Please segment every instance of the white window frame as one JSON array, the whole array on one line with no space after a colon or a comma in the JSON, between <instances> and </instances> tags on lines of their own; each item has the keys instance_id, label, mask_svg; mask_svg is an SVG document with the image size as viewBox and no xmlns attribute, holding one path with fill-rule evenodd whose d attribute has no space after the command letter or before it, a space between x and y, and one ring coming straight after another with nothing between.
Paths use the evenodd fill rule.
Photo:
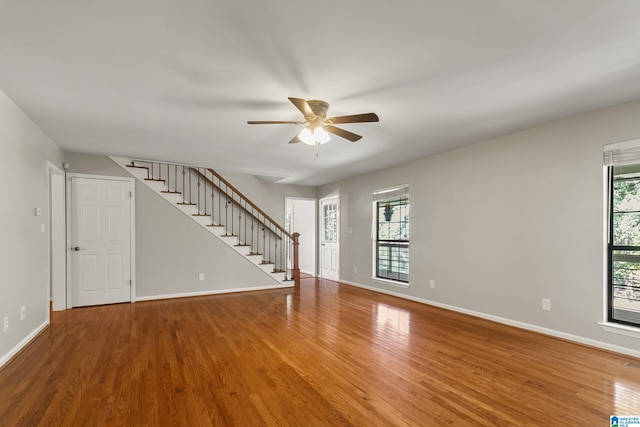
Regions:
<instances>
[{"instance_id":1,"label":"white window frame","mask_svg":"<svg viewBox=\"0 0 640 427\"><path fill-rule=\"evenodd\" d=\"M614 322L609 320L609 273L610 267L609 262L609 239L611 205L610 207L611 190L609 172L609 168L615 165L634 164L640 164L640 139L636 139L610 144L604 146L603 187L603 264L603 294L602 321L597 323L607 332L618 334L636 338L640 338L640 326L635 326Z\"/></svg>"},{"instance_id":2,"label":"white window frame","mask_svg":"<svg viewBox=\"0 0 640 427\"><path fill-rule=\"evenodd\" d=\"M377 259L378 255L377 248L377 229L378 225L377 218L377 207L378 203L407 196L410 200L408 184L402 184L400 185L374 190L372 196L372 236L372 258L371 279L374 281L385 284L406 288L410 287L411 273L408 274L409 281L407 282L385 278L377 277ZM410 236L409 238L409 255L410 253ZM411 268L411 264L409 260L409 272Z\"/></svg>"}]
</instances>

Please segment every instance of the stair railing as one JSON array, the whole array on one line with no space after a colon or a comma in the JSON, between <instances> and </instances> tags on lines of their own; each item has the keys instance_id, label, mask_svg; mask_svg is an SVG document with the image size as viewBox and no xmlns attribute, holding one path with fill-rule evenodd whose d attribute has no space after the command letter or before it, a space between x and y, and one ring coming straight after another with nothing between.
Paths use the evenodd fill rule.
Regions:
<instances>
[{"instance_id":1,"label":"stair railing","mask_svg":"<svg viewBox=\"0 0 640 427\"><path fill-rule=\"evenodd\" d=\"M290 233L220 175L212 169L180 164L159 162L144 160L133 160L130 167L147 169L147 180L162 182L164 187L163 193L180 195L182 201L177 204L194 206L197 212L194 216L210 217L208 227L223 227L224 233L221 237L237 237L237 246L250 247L249 256L262 256L262 265L273 265L273 273L283 272L286 280L293 280L298 287L300 278L298 256L298 243L299 233Z\"/></svg>"}]
</instances>

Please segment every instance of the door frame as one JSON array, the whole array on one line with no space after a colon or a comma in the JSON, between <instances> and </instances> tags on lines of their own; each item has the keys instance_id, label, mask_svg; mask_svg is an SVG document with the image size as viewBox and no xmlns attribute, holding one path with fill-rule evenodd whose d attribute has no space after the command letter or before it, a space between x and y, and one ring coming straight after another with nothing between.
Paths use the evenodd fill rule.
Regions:
<instances>
[{"instance_id":1,"label":"door frame","mask_svg":"<svg viewBox=\"0 0 640 427\"><path fill-rule=\"evenodd\" d=\"M333 199L337 199L337 206L336 210L337 214L336 222L337 230L337 240L336 242L338 266L337 271L337 279L327 278L329 280L334 280L338 281L340 276L340 248L341 244L340 233L341 228L340 224L341 220L341 198L339 193L326 196L319 200L318 205L318 277L325 278L323 275L324 255L324 251L322 250L324 221L323 202Z\"/></svg>"},{"instance_id":2,"label":"door frame","mask_svg":"<svg viewBox=\"0 0 640 427\"><path fill-rule=\"evenodd\" d=\"M49 231L48 236L48 261L49 265L48 272L48 299L54 312L67 309L66 296L66 269L67 265L66 254L66 240L67 232L66 227L65 172L52 163L47 160L47 181L48 197L47 202L48 222L47 226ZM62 271L54 275L54 266L62 259ZM53 175L62 177L62 183L54 183ZM60 214L62 218L58 217Z\"/></svg>"},{"instance_id":3,"label":"door frame","mask_svg":"<svg viewBox=\"0 0 640 427\"><path fill-rule=\"evenodd\" d=\"M66 185L67 197L67 212L66 219L67 237L66 254L72 249L70 245L73 240L72 229L72 213L73 211L72 178L78 178L118 181L126 181L130 183L131 198L130 207L130 269L131 275L130 298L130 303L135 303L136 289L135 250L135 198L136 194L135 189L135 178L77 173L67 173ZM67 281L66 285L67 303L67 308L73 308L73 270L72 257L67 255Z\"/></svg>"}]
</instances>

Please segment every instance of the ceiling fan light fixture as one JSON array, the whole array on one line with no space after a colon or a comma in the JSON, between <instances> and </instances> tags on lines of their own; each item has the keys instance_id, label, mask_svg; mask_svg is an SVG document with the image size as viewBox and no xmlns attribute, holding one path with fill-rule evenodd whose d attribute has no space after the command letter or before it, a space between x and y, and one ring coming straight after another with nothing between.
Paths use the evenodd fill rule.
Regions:
<instances>
[{"instance_id":1,"label":"ceiling fan light fixture","mask_svg":"<svg viewBox=\"0 0 640 427\"><path fill-rule=\"evenodd\" d=\"M300 140L306 144L311 145L315 145L315 141L313 132L307 127L305 127L300 133L298 136Z\"/></svg>"},{"instance_id":2,"label":"ceiling fan light fixture","mask_svg":"<svg viewBox=\"0 0 640 427\"><path fill-rule=\"evenodd\" d=\"M310 127L305 127L298 136L301 141L308 145L314 146L319 144L323 144L332 139L325 129L321 127L317 127L312 131Z\"/></svg>"},{"instance_id":3,"label":"ceiling fan light fixture","mask_svg":"<svg viewBox=\"0 0 640 427\"><path fill-rule=\"evenodd\" d=\"M323 127L318 127L313 131L315 141L321 144L323 144L331 140L330 136Z\"/></svg>"}]
</instances>

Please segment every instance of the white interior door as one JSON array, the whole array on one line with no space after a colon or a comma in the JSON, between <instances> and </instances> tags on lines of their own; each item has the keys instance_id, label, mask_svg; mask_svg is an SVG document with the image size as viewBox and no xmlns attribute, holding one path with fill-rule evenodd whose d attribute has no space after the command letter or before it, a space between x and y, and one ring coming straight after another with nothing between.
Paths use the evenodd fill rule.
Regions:
<instances>
[{"instance_id":1,"label":"white interior door","mask_svg":"<svg viewBox=\"0 0 640 427\"><path fill-rule=\"evenodd\" d=\"M339 200L338 197L320 200L321 230L320 234L321 252L321 277L332 280L338 280L339 276Z\"/></svg>"},{"instance_id":2,"label":"white interior door","mask_svg":"<svg viewBox=\"0 0 640 427\"><path fill-rule=\"evenodd\" d=\"M114 303L131 301L131 181L71 177L72 198L70 251L72 262L72 303L73 307Z\"/></svg>"}]
</instances>

